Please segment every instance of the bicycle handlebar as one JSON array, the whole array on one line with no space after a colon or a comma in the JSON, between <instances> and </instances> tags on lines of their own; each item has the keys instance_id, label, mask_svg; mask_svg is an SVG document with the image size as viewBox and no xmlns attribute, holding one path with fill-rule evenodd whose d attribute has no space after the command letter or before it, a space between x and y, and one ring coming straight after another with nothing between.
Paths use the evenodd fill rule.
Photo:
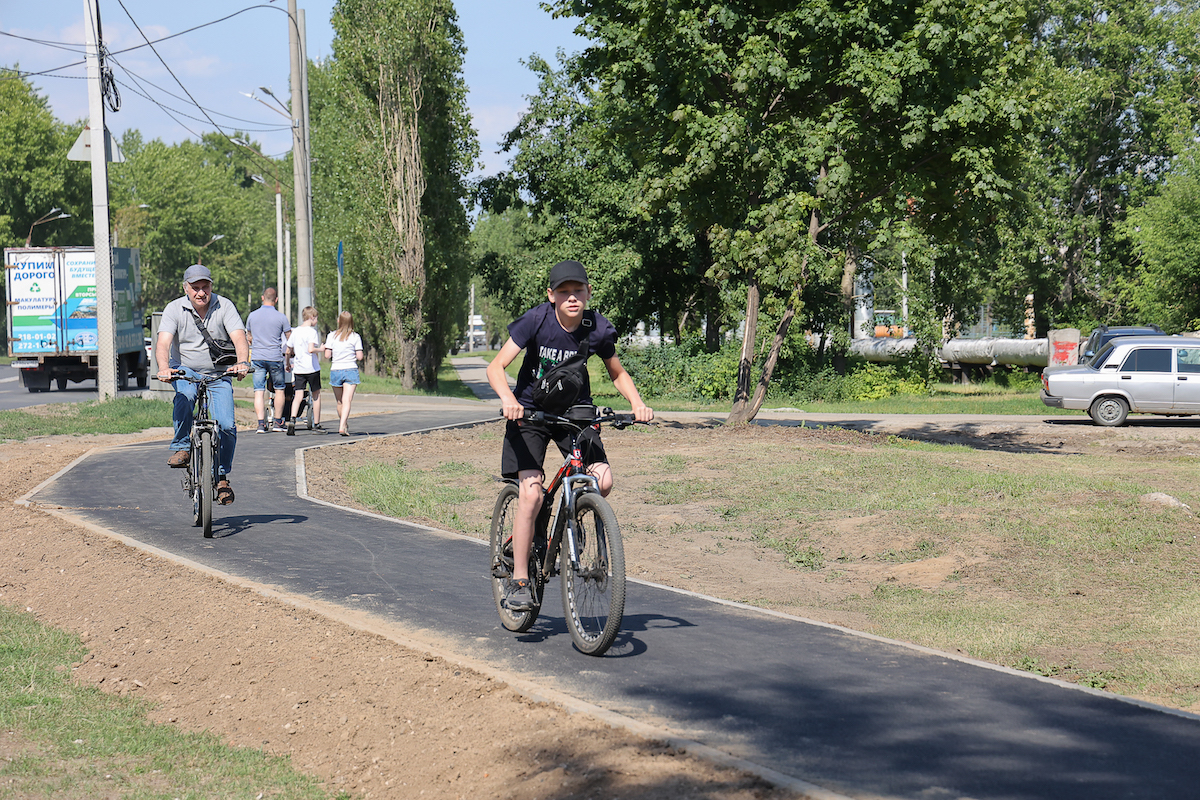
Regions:
<instances>
[{"instance_id":1,"label":"bicycle handlebar","mask_svg":"<svg viewBox=\"0 0 1200 800\"><path fill-rule=\"evenodd\" d=\"M581 430L586 427L596 424L610 424L615 428L620 430L633 424L649 424L651 423L637 420L632 414L618 414L610 408L600 409L591 420L571 419L544 411L526 408L522 418L537 423L545 423L565 425Z\"/></svg>"},{"instance_id":2,"label":"bicycle handlebar","mask_svg":"<svg viewBox=\"0 0 1200 800\"><path fill-rule=\"evenodd\" d=\"M157 374L154 375L155 380L167 383L171 383L175 380L183 380L197 384L204 383L214 383L221 379L228 377L235 374L231 372L200 372L198 377L193 377L180 370L170 370L171 377L166 379L159 378Z\"/></svg>"}]
</instances>

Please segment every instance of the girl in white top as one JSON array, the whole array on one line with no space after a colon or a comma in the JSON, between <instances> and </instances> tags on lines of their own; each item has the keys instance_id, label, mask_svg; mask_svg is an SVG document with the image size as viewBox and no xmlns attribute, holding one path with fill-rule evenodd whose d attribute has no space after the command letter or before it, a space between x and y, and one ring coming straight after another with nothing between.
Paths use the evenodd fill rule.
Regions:
<instances>
[{"instance_id":1,"label":"girl in white top","mask_svg":"<svg viewBox=\"0 0 1200 800\"><path fill-rule=\"evenodd\" d=\"M331 361L330 383L333 388L339 416L339 435L348 436L348 422L353 394L360 380L357 362L365 358L361 337L353 330L351 313L344 311L338 316L338 328L328 334L324 347L325 356Z\"/></svg>"}]
</instances>

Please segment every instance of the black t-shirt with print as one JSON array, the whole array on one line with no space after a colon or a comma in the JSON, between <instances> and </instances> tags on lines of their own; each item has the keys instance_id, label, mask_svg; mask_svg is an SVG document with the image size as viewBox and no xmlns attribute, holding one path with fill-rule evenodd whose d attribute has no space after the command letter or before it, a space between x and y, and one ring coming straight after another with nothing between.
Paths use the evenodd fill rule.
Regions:
<instances>
[{"instance_id":1,"label":"black t-shirt with print","mask_svg":"<svg viewBox=\"0 0 1200 800\"><path fill-rule=\"evenodd\" d=\"M589 353L599 356L603 360L616 355L616 330L608 320L595 311L585 310L579 327L573 332L567 332L557 320L553 303L545 302L531 309L507 327L512 341L525 352L514 393L519 403L528 408L536 408L532 398L532 385L548 370L577 353L584 336L588 336ZM578 403L592 404L590 383L585 385Z\"/></svg>"}]
</instances>

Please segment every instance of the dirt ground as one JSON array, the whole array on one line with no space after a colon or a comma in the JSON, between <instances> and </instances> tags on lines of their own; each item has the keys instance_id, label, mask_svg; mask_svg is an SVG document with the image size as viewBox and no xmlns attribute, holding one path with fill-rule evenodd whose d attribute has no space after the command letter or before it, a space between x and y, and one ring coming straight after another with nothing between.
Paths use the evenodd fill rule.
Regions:
<instances>
[{"instance_id":1,"label":"dirt ground","mask_svg":"<svg viewBox=\"0 0 1200 800\"><path fill-rule=\"evenodd\" d=\"M464 666L171 563L14 501L94 447L166 436L163 430L128 436L38 438L0 446L0 603L27 609L47 623L79 633L89 652L75 670L76 679L116 694L136 694L156 703L152 718L188 729L214 731L233 743L289 755L297 767L361 798L504 798L783 798L795 795L746 775L550 704L529 701L507 685ZM629 575L712 595L744 599L852 627L863 621L820 610L834 588L808 573L787 568L778 554L753 545L735 546L698 537L686 547L664 547L651 531L691 523L711 509L658 505L626 538ZM462 510L466 532L482 536L494 497L499 428L443 431L411 437L372 438L308 453L306 466L312 495L345 498L340 476L348 463L401 459L414 469L446 459L470 464L480 476L478 498ZM1030 452L1198 452L1200 429L1145 427L1101 431L1085 425L1022 426L999 422L962 431L934 426L924 436L947 441L967 437ZM620 464L620 488L613 498L620 520L640 519L622 510L621 497L634 497L654 476L662 452L693 458L729 458L765 432L711 429L694 420L660 427L653 455L632 436L605 437L614 463ZM937 580L952 564L866 566L854 580L872 586L886 569L915 585ZM865 434L794 429L787 434L825 448L870 443ZM710 554L724 547L718 566Z\"/></svg>"}]
</instances>

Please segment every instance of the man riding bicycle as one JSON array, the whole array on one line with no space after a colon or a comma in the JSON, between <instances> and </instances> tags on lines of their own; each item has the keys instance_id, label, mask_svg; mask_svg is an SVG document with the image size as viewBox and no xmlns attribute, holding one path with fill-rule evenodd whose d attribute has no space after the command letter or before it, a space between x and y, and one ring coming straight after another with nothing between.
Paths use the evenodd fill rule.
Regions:
<instances>
[{"instance_id":1,"label":"man riding bicycle","mask_svg":"<svg viewBox=\"0 0 1200 800\"><path fill-rule=\"evenodd\" d=\"M232 300L212 293L212 275L208 268L198 264L187 267L183 280L185 295L168 304L162 314L156 345L159 380L170 381L178 370L195 378L199 372L211 372L216 368L227 366L227 372L241 380L249 370L249 350L243 322ZM228 477L231 472L237 436L231 379L226 378L209 386L210 410L220 429L220 458L216 500L225 506L234 501L234 494ZM190 438L197 392L197 384L182 380L172 380L175 393L172 413L174 432L168 464L174 468L186 468L190 460ZM233 359L237 361L229 366L226 362Z\"/></svg>"},{"instance_id":2,"label":"man riding bicycle","mask_svg":"<svg viewBox=\"0 0 1200 800\"><path fill-rule=\"evenodd\" d=\"M542 410L534 399L534 384L554 367L579 353L599 355L616 389L630 402L635 419L645 423L653 419L653 411L644 404L632 379L616 355L616 329L599 313L585 310L592 293L585 268L579 261L562 261L551 269L547 293L548 301L533 308L508 326L510 337L487 369L488 382L501 398L503 416L508 420L502 451L502 474L518 481L519 494L512 535L514 567L504 604L512 611L526 611L534 606L528 571L529 551L533 540L535 519L543 501L543 461L551 437L566 456L571 441L570 431L523 419L526 409ZM606 497L613 487L612 473L597 430L589 429L581 440L581 451L589 472L597 479L600 493ZM526 352L514 391L509 389L505 369L522 350ZM585 369L583 384L575 403L592 404L590 388Z\"/></svg>"}]
</instances>

